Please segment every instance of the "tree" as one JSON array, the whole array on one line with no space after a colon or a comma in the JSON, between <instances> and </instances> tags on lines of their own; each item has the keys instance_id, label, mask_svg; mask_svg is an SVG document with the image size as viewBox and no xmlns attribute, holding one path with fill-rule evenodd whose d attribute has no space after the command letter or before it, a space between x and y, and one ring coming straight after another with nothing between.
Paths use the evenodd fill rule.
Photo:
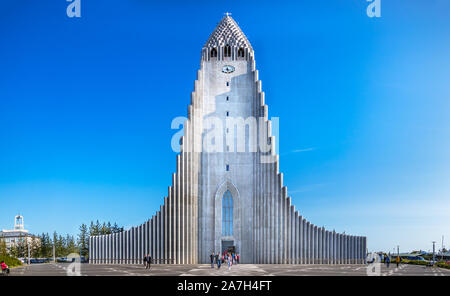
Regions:
<instances>
[{"instance_id":1,"label":"tree","mask_svg":"<svg viewBox=\"0 0 450 296\"><path fill-rule=\"evenodd\" d=\"M80 249L81 256L87 257L89 252L88 244L89 238L87 231L87 227L86 224L82 224L79 229L80 229L80 232L78 236L78 246Z\"/></svg>"},{"instance_id":2,"label":"tree","mask_svg":"<svg viewBox=\"0 0 450 296\"><path fill-rule=\"evenodd\" d=\"M6 243L4 239L0 239L0 257L6 257L8 255L8 251L6 245Z\"/></svg>"}]
</instances>

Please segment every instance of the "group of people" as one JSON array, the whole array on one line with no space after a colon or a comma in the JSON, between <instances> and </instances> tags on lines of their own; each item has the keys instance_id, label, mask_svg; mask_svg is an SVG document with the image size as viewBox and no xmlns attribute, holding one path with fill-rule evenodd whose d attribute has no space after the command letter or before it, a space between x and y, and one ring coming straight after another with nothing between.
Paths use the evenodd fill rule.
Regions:
<instances>
[{"instance_id":1,"label":"group of people","mask_svg":"<svg viewBox=\"0 0 450 296\"><path fill-rule=\"evenodd\" d=\"M148 254L144 256L143 261L145 269L150 269L151 267L152 258L151 258L150 254Z\"/></svg>"},{"instance_id":2,"label":"group of people","mask_svg":"<svg viewBox=\"0 0 450 296\"><path fill-rule=\"evenodd\" d=\"M2 271L2 275L3 273L8 274L10 273L10 270L8 266L4 261L1 261L0 263Z\"/></svg>"},{"instance_id":3,"label":"group of people","mask_svg":"<svg viewBox=\"0 0 450 296\"><path fill-rule=\"evenodd\" d=\"M390 264L390 256L386 256L384 261L386 265L387 268L389 268ZM395 260L397 268L399 267L399 263L401 262L401 259L398 255Z\"/></svg>"},{"instance_id":4,"label":"group of people","mask_svg":"<svg viewBox=\"0 0 450 296\"><path fill-rule=\"evenodd\" d=\"M214 252L210 255L211 267L212 268L214 268L216 263L217 264L217 268L220 269L222 263L227 264L229 270L231 270L231 266L234 264L238 264L239 262L239 254L225 252L221 255L220 253L215 254Z\"/></svg>"}]
</instances>

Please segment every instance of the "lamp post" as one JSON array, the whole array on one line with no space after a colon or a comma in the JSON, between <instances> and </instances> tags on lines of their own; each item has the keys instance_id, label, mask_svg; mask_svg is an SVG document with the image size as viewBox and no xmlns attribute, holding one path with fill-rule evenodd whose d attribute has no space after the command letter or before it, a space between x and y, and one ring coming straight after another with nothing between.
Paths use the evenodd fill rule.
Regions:
<instances>
[{"instance_id":1,"label":"lamp post","mask_svg":"<svg viewBox=\"0 0 450 296\"><path fill-rule=\"evenodd\" d=\"M31 253L30 242L27 238L28 252L28 265L32 264L31 263L31 255L30 257Z\"/></svg>"},{"instance_id":2,"label":"lamp post","mask_svg":"<svg viewBox=\"0 0 450 296\"><path fill-rule=\"evenodd\" d=\"M432 244L433 242L433 264L435 264L435 243L437 242L433 241Z\"/></svg>"}]
</instances>

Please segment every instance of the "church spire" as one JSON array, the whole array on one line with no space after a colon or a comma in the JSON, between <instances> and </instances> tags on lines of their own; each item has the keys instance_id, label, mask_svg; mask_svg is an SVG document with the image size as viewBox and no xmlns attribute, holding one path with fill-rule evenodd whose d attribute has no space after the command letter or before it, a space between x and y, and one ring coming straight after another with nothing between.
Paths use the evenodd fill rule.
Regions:
<instances>
[{"instance_id":1,"label":"church spire","mask_svg":"<svg viewBox=\"0 0 450 296\"><path fill-rule=\"evenodd\" d=\"M214 48L219 48L228 45L232 47L252 50L252 47L249 41L236 22L231 16L231 13L227 12L217 26L210 36L206 43L204 47L209 49Z\"/></svg>"}]
</instances>

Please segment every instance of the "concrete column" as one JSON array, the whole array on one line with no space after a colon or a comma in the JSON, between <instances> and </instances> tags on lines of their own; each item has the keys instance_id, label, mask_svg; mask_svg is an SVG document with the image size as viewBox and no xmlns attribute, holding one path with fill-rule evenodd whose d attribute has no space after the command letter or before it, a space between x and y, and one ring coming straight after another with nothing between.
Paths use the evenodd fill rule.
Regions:
<instances>
[{"instance_id":1,"label":"concrete column","mask_svg":"<svg viewBox=\"0 0 450 296\"><path fill-rule=\"evenodd\" d=\"M164 221L165 216L164 214L164 210L165 212L164 206L161 206L160 209L160 259L165 259L164 252L165 245L164 242L165 237L164 236L164 226L165 228ZM190 250L191 246L190 243L191 239L190 238L192 234L192 233L189 228L190 224L190 216L186 215L187 226L186 231L187 244L186 245L186 262L188 265L191 261L190 260ZM187 206L186 210L188 215L189 211L190 206ZM165 261L161 261L162 264Z\"/></svg>"},{"instance_id":2,"label":"concrete column","mask_svg":"<svg viewBox=\"0 0 450 296\"><path fill-rule=\"evenodd\" d=\"M331 264L331 232L329 231L327 231L327 264Z\"/></svg>"},{"instance_id":3,"label":"concrete column","mask_svg":"<svg viewBox=\"0 0 450 296\"><path fill-rule=\"evenodd\" d=\"M346 263L349 264L350 264L350 236L348 235L346 235Z\"/></svg>"},{"instance_id":4,"label":"concrete column","mask_svg":"<svg viewBox=\"0 0 450 296\"><path fill-rule=\"evenodd\" d=\"M135 242L135 248L136 252L135 257L135 264L140 264L140 259L141 261L140 254L141 239L140 234L140 226L137 226L135 229L135 233L136 237Z\"/></svg>"},{"instance_id":5,"label":"concrete column","mask_svg":"<svg viewBox=\"0 0 450 296\"><path fill-rule=\"evenodd\" d=\"M357 248L358 252L358 264L362 264L362 257L361 248L362 250L361 245L361 236L358 236L358 250Z\"/></svg>"},{"instance_id":6,"label":"concrete column","mask_svg":"<svg viewBox=\"0 0 450 296\"><path fill-rule=\"evenodd\" d=\"M112 248L112 236L110 233L108 236L107 234L108 242L108 264L112 264L113 251Z\"/></svg>"},{"instance_id":7,"label":"concrete column","mask_svg":"<svg viewBox=\"0 0 450 296\"><path fill-rule=\"evenodd\" d=\"M97 237L96 235L97 245L97 258L96 263L99 264L100 264L102 254L101 253L101 237L99 234Z\"/></svg>"},{"instance_id":8,"label":"concrete column","mask_svg":"<svg viewBox=\"0 0 450 296\"><path fill-rule=\"evenodd\" d=\"M335 236L335 248L336 260L336 264L341 264L341 256L340 252L341 250L340 246L341 242L341 235L338 233L336 233Z\"/></svg>"},{"instance_id":9,"label":"concrete column","mask_svg":"<svg viewBox=\"0 0 450 296\"><path fill-rule=\"evenodd\" d=\"M168 252L168 257L169 259L173 259L173 218L173 202L172 187L169 187L168 192L168 238L167 236L168 242L168 246L167 244Z\"/></svg>"},{"instance_id":10,"label":"concrete column","mask_svg":"<svg viewBox=\"0 0 450 296\"><path fill-rule=\"evenodd\" d=\"M105 236L103 235L101 235L100 238L100 263L103 264L105 263L105 239L104 241Z\"/></svg>"},{"instance_id":11,"label":"concrete column","mask_svg":"<svg viewBox=\"0 0 450 296\"><path fill-rule=\"evenodd\" d=\"M298 264L304 264L303 261L303 217L300 215L299 214L298 221L298 246L299 250L298 255Z\"/></svg>"},{"instance_id":12,"label":"concrete column","mask_svg":"<svg viewBox=\"0 0 450 296\"><path fill-rule=\"evenodd\" d=\"M155 259L157 258L156 249L156 217L157 216L153 215L151 221L152 226L152 230L151 237L152 237L151 242L152 246L151 253L151 257Z\"/></svg>"},{"instance_id":13,"label":"concrete column","mask_svg":"<svg viewBox=\"0 0 450 296\"><path fill-rule=\"evenodd\" d=\"M348 264L352 264L352 238L349 234L347 237L348 244L347 245L348 260Z\"/></svg>"},{"instance_id":14,"label":"concrete column","mask_svg":"<svg viewBox=\"0 0 450 296\"><path fill-rule=\"evenodd\" d=\"M98 264L100 263L100 237L97 235L95 238L96 244L95 242L96 246L95 245L96 258L95 263Z\"/></svg>"},{"instance_id":15,"label":"concrete column","mask_svg":"<svg viewBox=\"0 0 450 296\"><path fill-rule=\"evenodd\" d=\"M305 218L304 229L304 234L305 240L304 244L305 248L304 253L304 262L305 264L309 264L309 251L310 253L309 244L309 240L310 230L309 223Z\"/></svg>"},{"instance_id":16,"label":"concrete column","mask_svg":"<svg viewBox=\"0 0 450 296\"><path fill-rule=\"evenodd\" d=\"M90 251L92 248L92 254L90 254L89 260L89 264L95 264L95 237L93 236L91 236Z\"/></svg>"},{"instance_id":17,"label":"concrete column","mask_svg":"<svg viewBox=\"0 0 450 296\"><path fill-rule=\"evenodd\" d=\"M132 247L131 243L132 235L132 229L130 228L127 232L127 264L132 264L132 260L131 262L132 256Z\"/></svg>"},{"instance_id":18,"label":"concrete column","mask_svg":"<svg viewBox=\"0 0 450 296\"><path fill-rule=\"evenodd\" d=\"M160 253L161 253L160 246L160 213L159 210L156 214L156 242L155 240L156 246L156 257L154 258L160 259L161 258ZM184 220L184 216L183 214L183 218ZM184 241L184 237L183 235L183 239ZM159 259L158 261L159 264ZM183 232L185 232L184 230ZM184 245L183 247L185 247Z\"/></svg>"},{"instance_id":19,"label":"concrete column","mask_svg":"<svg viewBox=\"0 0 450 296\"><path fill-rule=\"evenodd\" d=\"M110 235L106 234L108 235L105 235L106 245L106 264L110 264L111 253L110 249L111 245L110 239Z\"/></svg>"},{"instance_id":20,"label":"concrete column","mask_svg":"<svg viewBox=\"0 0 450 296\"><path fill-rule=\"evenodd\" d=\"M358 263L356 261L356 237L354 236L352 236L352 258L353 264L354 264Z\"/></svg>"},{"instance_id":21,"label":"concrete column","mask_svg":"<svg viewBox=\"0 0 450 296\"><path fill-rule=\"evenodd\" d=\"M110 234L110 239L111 245L110 249L111 251L111 255L110 264L115 264L115 250L116 252L115 245L115 234Z\"/></svg>"},{"instance_id":22,"label":"concrete column","mask_svg":"<svg viewBox=\"0 0 450 296\"><path fill-rule=\"evenodd\" d=\"M330 243L329 241L330 247L330 264L335 264L335 260L334 251L335 250L334 245L334 232L330 231L329 236L330 234Z\"/></svg>"},{"instance_id":23,"label":"concrete column","mask_svg":"<svg viewBox=\"0 0 450 296\"><path fill-rule=\"evenodd\" d=\"M144 226L145 225L141 224L138 229L139 234L138 236L139 240L138 249L139 249L138 256L138 264L143 264L144 250L144 229L143 231Z\"/></svg>"},{"instance_id":24,"label":"concrete column","mask_svg":"<svg viewBox=\"0 0 450 296\"><path fill-rule=\"evenodd\" d=\"M300 219L298 211L295 211L295 221L296 229L295 234L296 232L295 241L295 255L296 261L295 259L295 264L300 264L300 247L301 249L300 242L300 237L301 233L300 226Z\"/></svg>"},{"instance_id":25,"label":"concrete column","mask_svg":"<svg viewBox=\"0 0 450 296\"><path fill-rule=\"evenodd\" d=\"M117 233L117 243L118 249L117 258L117 262L118 264L122 264L122 232L118 232L120 233Z\"/></svg>"},{"instance_id":26,"label":"concrete column","mask_svg":"<svg viewBox=\"0 0 450 296\"><path fill-rule=\"evenodd\" d=\"M313 264L313 257L314 253L313 246L314 236L313 232L314 228L313 224L310 223L309 226L309 234L308 241L309 255L308 253L309 259L309 264Z\"/></svg>"},{"instance_id":27,"label":"concrete column","mask_svg":"<svg viewBox=\"0 0 450 296\"><path fill-rule=\"evenodd\" d=\"M126 239L127 231L124 230L122 233L122 264L128 264L127 259L127 247L126 243L127 243Z\"/></svg>"},{"instance_id":28,"label":"concrete column","mask_svg":"<svg viewBox=\"0 0 450 296\"><path fill-rule=\"evenodd\" d=\"M129 230L129 238L128 242L129 252L129 257L128 264L134 264L134 229L132 226Z\"/></svg>"},{"instance_id":29,"label":"concrete column","mask_svg":"<svg viewBox=\"0 0 450 296\"><path fill-rule=\"evenodd\" d=\"M322 228L318 228L318 249L319 247L318 256L318 262L319 264L323 264L323 230Z\"/></svg>"},{"instance_id":30,"label":"concrete column","mask_svg":"<svg viewBox=\"0 0 450 296\"><path fill-rule=\"evenodd\" d=\"M168 263L167 258L168 260L167 249L167 201L167 197L164 197L165 200L163 208L162 217L162 221L163 229L162 234L163 232L163 241L162 239L163 247L163 255L164 263L166 264ZM191 243L190 248L190 256L193 256L193 246ZM190 219L193 219L193 212L191 211L189 215ZM190 229L191 236L192 238L193 233L192 229ZM192 260L193 257L191 257L191 262L189 263L193 263ZM191 223L190 227L192 228L193 225ZM192 207L189 208L192 209Z\"/></svg>"},{"instance_id":31,"label":"concrete column","mask_svg":"<svg viewBox=\"0 0 450 296\"><path fill-rule=\"evenodd\" d=\"M125 257L125 233L127 232L123 231L121 233L121 264L126 264Z\"/></svg>"},{"instance_id":32,"label":"concrete column","mask_svg":"<svg viewBox=\"0 0 450 296\"><path fill-rule=\"evenodd\" d=\"M138 248L139 244L138 231L138 227L136 226L137 227L133 227L133 239L131 240L133 252L133 264L138 264Z\"/></svg>"},{"instance_id":33,"label":"concrete column","mask_svg":"<svg viewBox=\"0 0 450 296\"><path fill-rule=\"evenodd\" d=\"M317 264L318 262L318 227L314 225L313 234L314 235L313 242L313 248L314 252L313 259L313 264Z\"/></svg>"},{"instance_id":34,"label":"concrete column","mask_svg":"<svg viewBox=\"0 0 450 296\"><path fill-rule=\"evenodd\" d=\"M103 249L104 253L103 260L104 258L103 263L104 264L108 264L108 260L109 256L108 251L108 235L103 235Z\"/></svg>"}]
</instances>

